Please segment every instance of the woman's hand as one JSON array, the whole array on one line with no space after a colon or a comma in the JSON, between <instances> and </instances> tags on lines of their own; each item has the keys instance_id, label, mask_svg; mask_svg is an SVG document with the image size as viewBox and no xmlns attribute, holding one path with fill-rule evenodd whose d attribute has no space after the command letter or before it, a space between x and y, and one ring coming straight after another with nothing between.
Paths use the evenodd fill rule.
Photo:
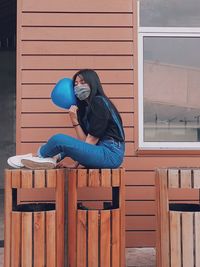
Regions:
<instances>
[{"instance_id":1,"label":"woman's hand","mask_svg":"<svg viewBox=\"0 0 200 267\"><path fill-rule=\"evenodd\" d=\"M72 105L69 109L69 114L72 124L74 125L78 124L77 112L78 108L76 105Z\"/></svg>"},{"instance_id":2,"label":"woman's hand","mask_svg":"<svg viewBox=\"0 0 200 267\"><path fill-rule=\"evenodd\" d=\"M62 161L60 162L58 162L56 166L58 168L71 168L69 169L73 168L77 168L79 164L80 163L76 162L70 165Z\"/></svg>"}]
</instances>

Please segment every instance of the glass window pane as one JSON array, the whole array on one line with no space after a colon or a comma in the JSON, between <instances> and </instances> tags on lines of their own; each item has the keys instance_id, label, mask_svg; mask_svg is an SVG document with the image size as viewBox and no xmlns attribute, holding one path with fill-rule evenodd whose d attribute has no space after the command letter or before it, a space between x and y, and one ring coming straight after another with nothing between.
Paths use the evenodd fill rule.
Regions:
<instances>
[{"instance_id":1,"label":"glass window pane","mask_svg":"<svg viewBox=\"0 0 200 267\"><path fill-rule=\"evenodd\" d=\"M140 26L147 27L200 27L200 0L168 0L170 1L164 0L140 0Z\"/></svg>"},{"instance_id":2,"label":"glass window pane","mask_svg":"<svg viewBox=\"0 0 200 267\"><path fill-rule=\"evenodd\" d=\"M143 107L144 105L144 141L149 142L193 142L200 141L200 55L199 51L200 43L200 38L174 37L144 37L144 78L143 82L144 94Z\"/></svg>"}]
</instances>

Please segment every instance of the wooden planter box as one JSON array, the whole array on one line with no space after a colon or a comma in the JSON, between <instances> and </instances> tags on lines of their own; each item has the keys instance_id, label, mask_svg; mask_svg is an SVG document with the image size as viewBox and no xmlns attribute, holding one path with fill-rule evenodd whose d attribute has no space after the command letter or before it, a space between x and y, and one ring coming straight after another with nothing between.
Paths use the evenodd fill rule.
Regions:
<instances>
[{"instance_id":1,"label":"wooden planter box","mask_svg":"<svg viewBox=\"0 0 200 267\"><path fill-rule=\"evenodd\" d=\"M187 267L200 266L200 208L199 204L169 204L169 189L178 188L186 190L191 189L200 189L200 169L161 169L157 170L156 179L156 191L157 213L157 237L156 241L157 257L157 267Z\"/></svg>"},{"instance_id":2,"label":"wooden planter box","mask_svg":"<svg viewBox=\"0 0 200 267\"><path fill-rule=\"evenodd\" d=\"M95 170L78 169L69 171L68 180L68 259L68 267L125 267L125 205L124 196L125 192L124 190L123 169L117 169L111 170L107 169ZM77 207L77 193L79 188L90 188L112 188L112 202L113 208L107 210L101 209L82 210Z\"/></svg>"},{"instance_id":3,"label":"wooden planter box","mask_svg":"<svg viewBox=\"0 0 200 267\"><path fill-rule=\"evenodd\" d=\"M64 267L64 184L65 172L62 170L36 170L34 171L22 169L20 170L5 170L5 223L4 238L5 242L4 247L4 267L18 266L25 267L33 266L38 267L42 266L53 267ZM17 194L23 190L27 194L35 196L38 194L48 194L53 192L56 197L54 204L43 203L41 204L31 203L22 205L18 205L17 200Z\"/></svg>"}]
</instances>

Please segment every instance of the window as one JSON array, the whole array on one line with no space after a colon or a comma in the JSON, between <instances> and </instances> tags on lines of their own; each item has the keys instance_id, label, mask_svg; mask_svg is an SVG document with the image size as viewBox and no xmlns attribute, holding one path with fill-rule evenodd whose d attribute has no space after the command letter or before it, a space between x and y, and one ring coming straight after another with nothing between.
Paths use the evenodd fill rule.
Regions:
<instances>
[{"instance_id":1,"label":"window","mask_svg":"<svg viewBox=\"0 0 200 267\"><path fill-rule=\"evenodd\" d=\"M139 18L138 38L139 78L139 147L142 149L148 148L153 149L200 149L200 15L200 1L194 0L189 1L183 0L165 1L167 0L138 0Z\"/></svg>"}]
</instances>

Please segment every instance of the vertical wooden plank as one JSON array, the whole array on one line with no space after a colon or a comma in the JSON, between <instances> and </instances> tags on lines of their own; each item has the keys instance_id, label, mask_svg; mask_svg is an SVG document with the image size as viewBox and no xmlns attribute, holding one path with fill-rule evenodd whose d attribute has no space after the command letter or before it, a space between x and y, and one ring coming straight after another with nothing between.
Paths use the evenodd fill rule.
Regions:
<instances>
[{"instance_id":1,"label":"vertical wooden plank","mask_svg":"<svg viewBox=\"0 0 200 267\"><path fill-rule=\"evenodd\" d=\"M33 229L34 233L34 267L41 267L45 266L45 229L44 225L45 219L45 212L34 212L34 225Z\"/></svg>"},{"instance_id":2,"label":"vertical wooden plank","mask_svg":"<svg viewBox=\"0 0 200 267\"><path fill-rule=\"evenodd\" d=\"M170 222L170 254L163 255L163 257L167 258L169 257L165 255L169 255L170 256L171 254L171 267L175 266L177 267L181 267L181 227L180 213L178 212L171 211L169 212ZM165 240L162 241L165 242Z\"/></svg>"},{"instance_id":3,"label":"vertical wooden plank","mask_svg":"<svg viewBox=\"0 0 200 267\"><path fill-rule=\"evenodd\" d=\"M46 175L47 187L50 187L55 188L56 186L56 169L48 169L50 170L46 170Z\"/></svg>"},{"instance_id":4,"label":"vertical wooden plank","mask_svg":"<svg viewBox=\"0 0 200 267\"><path fill-rule=\"evenodd\" d=\"M98 211L94 211L90 210L89 212L88 210L88 267L98 267L99 258L98 253L98 246L99 242L98 235L98 228L99 230L98 223Z\"/></svg>"},{"instance_id":5,"label":"vertical wooden plank","mask_svg":"<svg viewBox=\"0 0 200 267\"><path fill-rule=\"evenodd\" d=\"M200 266L200 252L199 254L200 248L200 214L199 212L195 212L194 217L195 215L194 219L195 217L195 224L194 222L195 228L195 233L194 231L195 237L195 266Z\"/></svg>"},{"instance_id":6,"label":"vertical wooden plank","mask_svg":"<svg viewBox=\"0 0 200 267\"><path fill-rule=\"evenodd\" d=\"M112 245L112 266L115 267L120 267L120 211L119 209L116 209L112 210Z\"/></svg>"},{"instance_id":7,"label":"vertical wooden plank","mask_svg":"<svg viewBox=\"0 0 200 267\"><path fill-rule=\"evenodd\" d=\"M12 220L12 228L11 245L11 267L19 267L21 264L21 213L19 212L12 212L12 216L11 214Z\"/></svg>"},{"instance_id":8,"label":"vertical wooden plank","mask_svg":"<svg viewBox=\"0 0 200 267\"><path fill-rule=\"evenodd\" d=\"M4 267L10 267L10 257L11 239L11 232L10 234L11 228L11 219L12 201L12 187L11 189L12 182L12 178L11 180L12 175L12 171L10 170L5 170L4 179L4 193L5 191L4 200L4 243Z\"/></svg>"},{"instance_id":9,"label":"vertical wooden plank","mask_svg":"<svg viewBox=\"0 0 200 267\"><path fill-rule=\"evenodd\" d=\"M32 212L22 212L22 267L32 267L32 245L33 241L32 234Z\"/></svg>"},{"instance_id":10,"label":"vertical wooden plank","mask_svg":"<svg viewBox=\"0 0 200 267\"><path fill-rule=\"evenodd\" d=\"M110 244L110 239L111 235L110 230L110 222L111 220L110 211L106 210L101 210L100 213L100 267L110 267Z\"/></svg>"},{"instance_id":11,"label":"vertical wooden plank","mask_svg":"<svg viewBox=\"0 0 200 267\"><path fill-rule=\"evenodd\" d=\"M12 170L12 188L20 188L21 186L21 170Z\"/></svg>"},{"instance_id":12,"label":"vertical wooden plank","mask_svg":"<svg viewBox=\"0 0 200 267\"><path fill-rule=\"evenodd\" d=\"M126 263L125 262L125 179L125 169L121 168L120 171L120 188L119 203L119 207L121 211L120 220L120 245L121 257L120 262L121 260L121 266L119 267L125 267Z\"/></svg>"},{"instance_id":13,"label":"vertical wooden plank","mask_svg":"<svg viewBox=\"0 0 200 267\"><path fill-rule=\"evenodd\" d=\"M99 169L89 169L88 182L88 186L91 187L96 187L100 186L100 176Z\"/></svg>"},{"instance_id":14,"label":"vertical wooden plank","mask_svg":"<svg viewBox=\"0 0 200 267\"><path fill-rule=\"evenodd\" d=\"M24 188L32 188L33 184L33 181L32 170L22 170L21 173L21 187Z\"/></svg>"},{"instance_id":15,"label":"vertical wooden plank","mask_svg":"<svg viewBox=\"0 0 200 267\"><path fill-rule=\"evenodd\" d=\"M179 170L177 169L168 169L168 182L169 188L178 188L179 186Z\"/></svg>"},{"instance_id":16,"label":"vertical wooden plank","mask_svg":"<svg viewBox=\"0 0 200 267\"><path fill-rule=\"evenodd\" d=\"M86 258L86 241L87 243L86 236L86 232L87 224L86 220L87 212L82 210L78 210L77 213L77 265L75 266L83 267L87 267Z\"/></svg>"},{"instance_id":17,"label":"vertical wooden plank","mask_svg":"<svg viewBox=\"0 0 200 267\"><path fill-rule=\"evenodd\" d=\"M64 267L64 208L65 198L64 194L65 190L65 173L64 169L57 169L57 177L56 196L56 242L56 256L57 254L56 260L57 262L57 266L62 267Z\"/></svg>"},{"instance_id":18,"label":"vertical wooden plank","mask_svg":"<svg viewBox=\"0 0 200 267\"><path fill-rule=\"evenodd\" d=\"M198 188L199 190L200 186L200 169L195 169L193 170L194 184L194 188Z\"/></svg>"},{"instance_id":19,"label":"vertical wooden plank","mask_svg":"<svg viewBox=\"0 0 200 267\"><path fill-rule=\"evenodd\" d=\"M155 179L156 185L156 197L157 215L156 213L157 221L156 246L157 252L156 256L157 266L164 267L169 267L169 257L166 257L166 255L169 255L169 220L168 216L169 208L168 197L167 178L167 169L161 169L156 171L156 175Z\"/></svg>"},{"instance_id":20,"label":"vertical wooden plank","mask_svg":"<svg viewBox=\"0 0 200 267\"><path fill-rule=\"evenodd\" d=\"M110 187L111 185L111 170L109 169L101 169L101 186L104 187Z\"/></svg>"},{"instance_id":21,"label":"vertical wooden plank","mask_svg":"<svg viewBox=\"0 0 200 267\"><path fill-rule=\"evenodd\" d=\"M183 212L182 215L182 249L183 267L194 266L194 253L193 248L194 250L193 242L194 238L193 231L193 213L191 212Z\"/></svg>"},{"instance_id":22,"label":"vertical wooden plank","mask_svg":"<svg viewBox=\"0 0 200 267\"><path fill-rule=\"evenodd\" d=\"M56 225L56 212L54 211L47 211L46 214L46 262L46 267L56 267L56 235L55 231Z\"/></svg>"},{"instance_id":23,"label":"vertical wooden plank","mask_svg":"<svg viewBox=\"0 0 200 267\"><path fill-rule=\"evenodd\" d=\"M76 267L76 240L77 236L76 227L76 220L77 200L77 189L76 185L77 177L77 171L76 169L72 169L68 171L68 218L70 218L68 224L68 266L70 267L74 266Z\"/></svg>"},{"instance_id":24,"label":"vertical wooden plank","mask_svg":"<svg viewBox=\"0 0 200 267\"><path fill-rule=\"evenodd\" d=\"M115 186L119 186L120 184L120 169L112 169L112 186L114 187Z\"/></svg>"},{"instance_id":25,"label":"vertical wooden plank","mask_svg":"<svg viewBox=\"0 0 200 267\"><path fill-rule=\"evenodd\" d=\"M87 185L87 169L78 169L77 172L78 172L77 181L77 186L80 187L86 187Z\"/></svg>"},{"instance_id":26,"label":"vertical wooden plank","mask_svg":"<svg viewBox=\"0 0 200 267\"><path fill-rule=\"evenodd\" d=\"M180 172L180 176L181 188L191 188L192 186L192 180L191 169L181 169Z\"/></svg>"},{"instance_id":27,"label":"vertical wooden plank","mask_svg":"<svg viewBox=\"0 0 200 267\"><path fill-rule=\"evenodd\" d=\"M45 170L34 170L34 187L37 188L44 188L45 186Z\"/></svg>"}]
</instances>

